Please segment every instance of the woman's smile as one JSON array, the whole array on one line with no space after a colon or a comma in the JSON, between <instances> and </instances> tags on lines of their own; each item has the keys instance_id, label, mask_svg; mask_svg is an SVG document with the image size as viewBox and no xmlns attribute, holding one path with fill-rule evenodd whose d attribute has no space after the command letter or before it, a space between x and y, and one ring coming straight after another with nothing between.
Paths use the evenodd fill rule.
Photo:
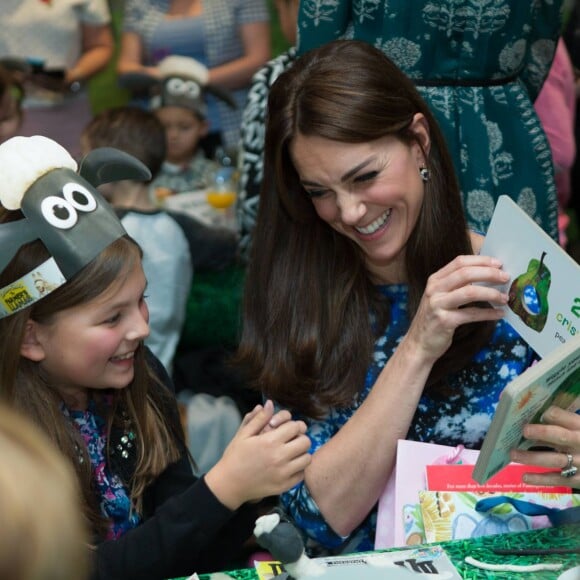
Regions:
<instances>
[{"instance_id":1,"label":"woman's smile","mask_svg":"<svg viewBox=\"0 0 580 580\"><path fill-rule=\"evenodd\" d=\"M362 227L359 226L355 228L359 233L366 237L374 237L374 235L385 230L387 226L392 209L388 209L381 215L376 219L366 226Z\"/></svg>"}]
</instances>

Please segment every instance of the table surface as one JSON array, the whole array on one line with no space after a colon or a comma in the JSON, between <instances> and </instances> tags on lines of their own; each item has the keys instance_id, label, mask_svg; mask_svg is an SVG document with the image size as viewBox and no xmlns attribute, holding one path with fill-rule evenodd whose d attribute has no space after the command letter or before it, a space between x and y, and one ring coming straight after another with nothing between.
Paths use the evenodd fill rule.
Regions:
<instances>
[{"instance_id":1,"label":"table surface","mask_svg":"<svg viewBox=\"0 0 580 580\"><path fill-rule=\"evenodd\" d=\"M580 523L556 528L548 528L518 533L501 534L473 539L444 542L440 544L445 550L463 578L468 580L493 579L506 579L515 580L513 578L545 580L556 580L566 570L580 565ZM510 572L491 572L476 568L464 562L465 556L471 556L480 561L496 564L505 563L513 564L562 563L563 569L556 571L549 571L520 573ZM554 548L575 548L579 552L570 554L558 554L547 556L501 556L494 553L493 548L535 548L539 549ZM256 571L251 568L211 574L199 574L200 580L206 580L231 578L237 580L259 580ZM580 572L577 579L580 580Z\"/></svg>"},{"instance_id":2,"label":"table surface","mask_svg":"<svg viewBox=\"0 0 580 580\"><path fill-rule=\"evenodd\" d=\"M199 190L195 191L175 194L165 198L162 207L165 209L186 213L210 227L217 226L224 227L235 230L237 229L237 222L235 204L224 210L217 210L211 207L207 201L207 190Z\"/></svg>"}]
</instances>

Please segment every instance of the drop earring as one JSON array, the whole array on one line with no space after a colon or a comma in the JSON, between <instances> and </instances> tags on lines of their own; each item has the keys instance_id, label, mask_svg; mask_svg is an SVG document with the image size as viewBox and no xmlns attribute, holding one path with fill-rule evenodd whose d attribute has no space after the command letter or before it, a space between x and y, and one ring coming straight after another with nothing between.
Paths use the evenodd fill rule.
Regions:
<instances>
[{"instance_id":1,"label":"drop earring","mask_svg":"<svg viewBox=\"0 0 580 580\"><path fill-rule=\"evenodd\" d=\"M426 182L428 181L430 177L430 173L429 169L425 167L421 167L419 170L420 176L423 181Z\"/></svg>"}]
</instances>

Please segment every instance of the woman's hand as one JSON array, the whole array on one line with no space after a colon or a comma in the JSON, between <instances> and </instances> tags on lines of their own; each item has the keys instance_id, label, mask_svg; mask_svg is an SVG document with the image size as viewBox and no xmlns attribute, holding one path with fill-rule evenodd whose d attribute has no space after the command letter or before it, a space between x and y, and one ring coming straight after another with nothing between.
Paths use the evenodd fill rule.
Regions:
<instances>
[{"instance_id":1,"label":"woman's hand","mask_svg":"<svg viewBox=\"0 0 580 580\"><path fill-rule=\"evenodd\" d=\"M531 473L525 474L523 479L525 483L533 485L548 485L576 487L580 487L580 416L576 413L552 406L546 410L542 417L542 423L525 425L523 433L525 438L536 442L539 446L552 447L555 451L535 451L513 450L510 457L512 461L528 465L540 466L554 469L554 472L542 473ZM578 467L578 473L571 477L564 477L560 471L568 466L568 454L572 455L572 466Z\"/></svg>"},{"instance_id":2,"label":"woman's hand","mask_svg":"<svg viewBox=\"0 0 580 580\"><path fill-rule=\"evenodd\" d=\"M122 75L130 73L142 73L157 78L162 78L157 66L147 66L143 64L144 54L145 51L141 37L136 32L123 32L121 38L119 55L117 61L117 74Z\"/></svg>"},{"instance_id":3,"label":"woman's hand","mask_svg":"<svg viewBox=\"0 0 580 580\"><path fill-rule=\"evenodd\" d=\"M476 302L484 302L499 306L507 303L508 295L493 287L479 285L483 283L498 286L506 284L509 279L509 274L501 270L501 264L497 259L485 256L473 255L464 255L457 258L430 276L416 314L404 341L412 344L414 350L423 354L427 361L434 363L449 348L456 328L464 324L478 321L497 320L503 317L503 310L496 308L487 308L471 305Z\"/></svg>"},{"instance_id":4,"label":"woman's hand","mask_svg":"<svg viewBox=\"0 0 580 580\"><path fill-rule=\"evenodd\" d=\"M304 469L310 464L311 458L309 454L310 440L305 434L306 426L304 422L291 420L289 412L285 411L275 414L273 404L269 400L263 407L259 406L245 416L238 431L226 449L221 459L205 476L206 482L212 491L223 504L232 510L236 509L244 502L282 493L300 482L304 476Z\"/></svg>"}]
</instances>

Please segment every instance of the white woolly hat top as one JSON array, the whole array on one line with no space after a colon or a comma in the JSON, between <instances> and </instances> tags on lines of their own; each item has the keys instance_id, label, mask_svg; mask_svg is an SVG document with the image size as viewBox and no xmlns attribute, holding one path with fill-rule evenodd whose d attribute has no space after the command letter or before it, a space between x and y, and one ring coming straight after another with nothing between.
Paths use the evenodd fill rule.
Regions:
<instances>
[{"instance_id":1,"label":"white woolly hat top","mask_svg":"<svg viewBox=\"0 0 580 580\"><path fill-rule=\"evenodd\" d=\"M0 165L2 177L0 181L0 204L9 210L17 210L21 208L21 203L24 195L31 185L41 177L53 169L66 168L77 171L77 163L65 148L52 140L43 136L34 136L32 137L14 137L0 145Z\"/></svg>"},{"instance_id":2,"label":"white woolly hat top","mask_svg":"<svg viewBox=\"0 0 580 580\"><path fill-rule=\"evenodd\" d=\"M192 79L196 81L202 86L207 86L209 79L209 71L202 63L190 57L175 55L166 57L158 63L158 68L163 78L174 76Z\"/></svg>"}]
</instances>

